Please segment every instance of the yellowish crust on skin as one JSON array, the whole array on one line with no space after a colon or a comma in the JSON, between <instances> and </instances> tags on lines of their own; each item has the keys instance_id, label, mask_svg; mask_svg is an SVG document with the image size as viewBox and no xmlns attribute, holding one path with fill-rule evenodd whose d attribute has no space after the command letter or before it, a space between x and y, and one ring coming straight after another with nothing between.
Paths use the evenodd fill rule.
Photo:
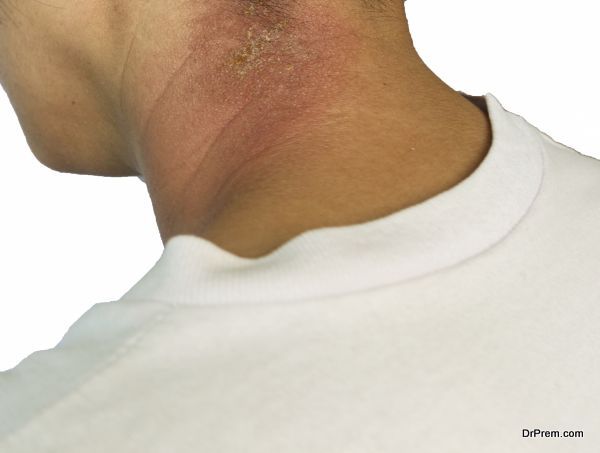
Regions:
<instances>
[{"instance_id":1,"label":"yellowish crust on skin","mask_svg":"<svg viewBox=\"0 0 600 453\"><path fill-rule=\"evenodd\" d=\"M242 78L251 70L260 66L264 63L273 61L276 57L272 55L265 57L265 55L273 45L275 43L281 40L287 25L287 20L275 23L271 28L262 28L255 26L251 26L246 32L247 41L245 45L239 49L234 50L231 54L228 66L236 75Z\"/></svg>"},{"instance_id":2,"label":"yellowish crust on skin","mask_svg":"<svg viewBox=\"0 0 600 453\"><path fill-rule=\"evenodd\" d=\"M328 10L327 2L299 4L290 0L234 0L233 9L216 10L214 14L232 24L228 30L229 36L223 40L218 39L219 32L212 33L202 46L215 71L217 78L229 93L236 90L247 95L260 95L261 90L286 85L290 93L299 93L311 85L324 87L335 73L339 73L346 61L342 61L356 46L356 36L352 36L351 28L333 12Z\"/></svg>"}]
</instances>

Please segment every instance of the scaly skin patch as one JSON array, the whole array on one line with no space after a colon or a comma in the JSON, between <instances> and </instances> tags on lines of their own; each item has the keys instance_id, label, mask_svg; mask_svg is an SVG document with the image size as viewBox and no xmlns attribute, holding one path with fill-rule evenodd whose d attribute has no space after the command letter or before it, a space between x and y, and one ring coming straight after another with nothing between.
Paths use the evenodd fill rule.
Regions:
<instances>
[{"instance_id":1,"label":"scaly skin patch","mask_svg":"<svg viewBox=\"0 0 600 453\"><path fill-rule=\"evenodd\" d=\"M248 72L257 68L263 64L271 62L277 58L272 55L265 57L265 56L277 41L281 40L286 28L286 20L277 23L269 29L261 29L255 26L250 27L247 32L247 42L245 46L232 52L229 67L242 79Z\"/></svg>"}]
</instances>

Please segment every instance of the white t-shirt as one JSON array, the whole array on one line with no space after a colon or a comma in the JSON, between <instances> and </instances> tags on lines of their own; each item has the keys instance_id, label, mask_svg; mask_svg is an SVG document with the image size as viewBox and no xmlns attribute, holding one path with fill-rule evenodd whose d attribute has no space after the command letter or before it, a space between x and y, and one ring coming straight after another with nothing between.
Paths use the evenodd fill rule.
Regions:
<instances>
[{"instance_id":1,"label":"white t-shirt","mask_svg":"<svg viewBox=\"0 0 600 453\"><path fill-rule=\"evenodd\" d=\"M179 236L169 241L157 265L119 301L97 304L78 320L55 349L32 354L13 370L0 374L0 453L384 453L413 452L449 453L596 452L600 450L600 162L556 142L519 116L505 110L492 94L484 95L493 130L492 148L476 171L458 185L426 201L377 220L349 226L314 229L297 236L270 255L255 260L237 257L199 237Z\"/></svg>"}]
</instances>

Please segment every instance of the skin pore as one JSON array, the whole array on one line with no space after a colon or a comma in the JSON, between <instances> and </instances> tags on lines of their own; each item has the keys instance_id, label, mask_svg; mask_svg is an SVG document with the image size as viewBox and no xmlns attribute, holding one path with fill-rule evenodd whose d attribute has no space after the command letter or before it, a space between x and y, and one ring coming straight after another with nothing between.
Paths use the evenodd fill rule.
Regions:
<instances>
[{"instance_id":1,"label":"skin pore","mask_svg":"<svg viewBox=\"0 0 600 453\"><path fill-rule=\"evenodd\" d=\"M375 219L422 201L454 186L474 171L489 150L492 135L486 113L441 81L422 61L413 46L402 2L390 1L388 8L366 10L362 0L196 0L164 2L158 0L96 1L55 0L52 8L23 0L20 13L9 14L17 24L0 20L0 78L14 105L35 155L45 164L56 170L115 176L141 174L146 180L163 242L178 234L193 234L205 238L236 255L253 258L266 255L304 231L320 227L353 224ZM1 0L0 17L11 2Z\"/></svg>"}]
</instances>

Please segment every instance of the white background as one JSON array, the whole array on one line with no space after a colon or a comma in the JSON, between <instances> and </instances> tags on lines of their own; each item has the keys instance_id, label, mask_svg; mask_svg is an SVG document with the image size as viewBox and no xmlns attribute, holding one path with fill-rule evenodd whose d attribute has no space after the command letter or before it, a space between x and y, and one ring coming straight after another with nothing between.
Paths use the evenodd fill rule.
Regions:
<instances>
[{"instance_id":1,"label":"white background","mask_svg":"<svg viewBox=\"0 0 600 453\"><path fill-rule=\"evenodd\" d=\"M119 299L160 257L162 247L145 187L137 178L115 179L60 174L50 171L37 162L30 152L6 97L0 92L0 232L3 242L0 257L0 370L10 368L34 350L52 348L70 325L94 303ZM587 0L510 0L496 1L474 0L409 0L406 4L416 47L427 65L453 88L477 95L492 92L507 110L518 114L555 139L585 154L600 158L600 67L598 60L600 41L599 13L595 2Z\"/></svg>"}]
</instances>

